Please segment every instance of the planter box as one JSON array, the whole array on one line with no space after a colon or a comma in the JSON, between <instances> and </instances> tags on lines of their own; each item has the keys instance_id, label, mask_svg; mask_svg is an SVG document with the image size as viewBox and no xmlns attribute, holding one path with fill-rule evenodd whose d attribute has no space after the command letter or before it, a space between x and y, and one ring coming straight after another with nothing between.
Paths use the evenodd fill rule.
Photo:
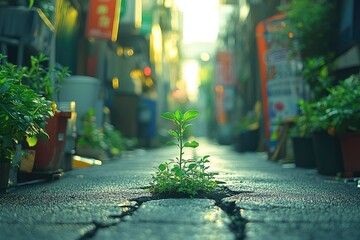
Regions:
<instances>
[{"instance_id":1,"label":"planter box","mask_svg":"<svg viewBox=\"0 0 360 240\"><path fill-rule=\"evenodd\" d=\"M356 132L358 133L346 133L341 135L340 138L343 160L343 177L359 177L360 175L360 132Z\"/></svg>"},{"instance_id":2,"label":"planter box","mask_svg":"<svg viewBox=\"0 0 360 240\"><path fill-rule=\"evenodd\" d=\"M319 174L328 175L332 175L334 176L339 173L343 173L343 164L341 148L340 141L338 136L332 136L325 132L317 132L313 134L314 148L317 169Z\"/></svg>"},{"instance_id":3,"label":"planter box","mask_svg":"<svg viewBox=\"0 0 360 240\"><path fill-rule=\"evenodd\" d=\"M314 150L313 139L312 137L292 137L293 150L294 156L294 160L295 164L297 167L308 168L315 168L316 166L316 162Z\"/></svg>"}]
</instances>

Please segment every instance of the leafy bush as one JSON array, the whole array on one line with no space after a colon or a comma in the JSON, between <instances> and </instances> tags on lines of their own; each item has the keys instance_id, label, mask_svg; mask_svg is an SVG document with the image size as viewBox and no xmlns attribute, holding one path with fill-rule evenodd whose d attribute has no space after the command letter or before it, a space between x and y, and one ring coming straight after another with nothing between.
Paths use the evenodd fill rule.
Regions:
<instances>
[{"instance_id":1,"label":"leafy bush","mask_svg":"<svg viewBox=\"0 0 360 240\"><path fill-rule=\"evenodd\" d=\"M299 40L301 52L307 57L327 56L331 54L333 41L329 36L335 36L337 32L336 24L339 23L336 12L336 4L331 0L295 0L281 6L279 9L285 13L289 21L286 27L288 32L292 32L295 39Z\"/></svg>"},{"instance_id":2,"label":"leafy bush","mask_svg":"<svg viewBox=\"0 0 360 240\"><path fill-rule=\"evenodd\" d=\"M329 95L319 100L320 106L324 111L323 115L320 119L324 124L324 128L334 128L335 132L356 131L360 131L360 80L358 76L353 75L348 78L340 82L339 85L333 87L329 89Z\"/></svg>"},{"instance_id":3,"label":"leafy bush","mask_svg":"<svg viewBox=\"0 0 360 240\"><path fill-rule=\"evenodd\" d=\"M10 63L5 64L0 66L0 120L1 124L0 129L0 158L11 160L15 152L15 148L17 144L21 144L25 137L34 139L35 136L48 137L47 133L45 131L46 119L54 115L50 102L36 93L26 85L21 85L21 78L22 74L18 70L17 66ZM0 60L4 57L0 54Z\"/></svg>"},{"instance_id":4,"label":"leafy bush","mask_svg":"<svg viewBox=\"0 0 360 240\"><path fill-rule=\"evenodd\" d=\"M43 96L49 100L53 100L54 94L59 94L60 88L62 84L64 79L69 75L69 71L67 67L46 67L46 62L50 59L42 53L37 56L30 56L30 67L22 67L20 71L22 75L22 83L27 85L37 93Z\"/></svg>"},{"instance_id":5,"label":"leafy bush","mask_svg":"<svg viewBox=\"0 0 360 240\"><path fill-rule=\"evenodd\" d=\"M103 129L98 128L96 122L95 112L94 109L90 109L82 118L82 122L81 120L82 125L81 132L80 136L77 141L77 144L81 146L91 146L94 148L98 148L102 149L107 150L107 146L105 141L104 138L104 134L102 130Z\"/></svg>"},{"instance_id":6,"label":"leafy bush","mask_svg":"<svg viewBox=\"0 0 360 240\"><path fill-rule=\"evenodd\" d=\"M110 154L113 157L118 156L122 151L126 150L127 146L126 140L121 133L121 132L114 128L114 126L109 123L105 122L103 127L99 128L96 123L95 113L94 109L90 109L83 117L82 122L82 127L80 136L77 141L77 146L90 147L95 149L104 151L106 154Z\"/></svg>"},{"instance_id":7,"label":"leafy bush","mask_svg":"<svg viewBox=\"0 0 360 240\"><path fill-rule=\"evenodd\" d=\"M304 102L302 108L303 113L307 112L309 122L310 130L313 131L325 130L332 134L336 132L339 133L349 131L360 131L360 81L358 76L353 75L342 81L337 85L328 89L329 93L327 96L321 98L315 102Z\"/></svg>"},{"instance_id":8,"label":"leafy bush","mask_svg":"<svg viewBox=\"0 0 360 240\"><path fill-rule=\"evenodd\" d=\"M126 140L121 133L121 132L114 128L114 126L108 123L105 123L104 126L104 140L107 146L108 150L112 156L118 156L122 151L126 150Z\"/></svg>"},{"instance_id":9,"label":"leafy bush","mask_svg":"<svg viewBox=\"0 0 360 240\"><path fill-rule=\"evenodd\" d=\"M217 185L213 178L213 174L207 173L208 166L205 165L209 162L209 154L199 159L184 159L184 148L197 148L200 144L195 141L185 141L184 136L185 130L190 126L189 121L197 118L199 113L191 110L184 113L184 114L178 110L173 113L169 112L163 113L161 116L166 119L171 121L176 126L177 130L169 130L168 132L176 141L167 142L167 145L172 146L176 145L179 150L179 156L169 162L162 163L157 168L157 172L152 176L151 191L155 193L176 194L184 194L193 196L201 192L212 192Z\"/></svg>"},{"instance_id":10,"label":"leafy bush","mask_svg":"<svg viewBox=\"0 0 360 240\"><path fill-rule=\"evenodd\" d=\"M312 99L315 101L329 94L328 89L333 86L335 82L334 78L330 76L331 71L333 66L327 62L324 57L315 57L313 58L308 58L304 61L304 65L301 74L305 81L309 86L311 90L312 94Z\"/></svg>"},{"instance_id":11,"label":"leafy bush","mask_svg":"<svg viewBox=\"0 0 360 240\"><path fill-rule=\"evenodd\" d=\"M311 132L316 129L312 122L311 121L311 115L314 114L315 109L313 109L313 106L307 102L303 100L302 99L299 103L301 114L295 117L294 118L294 126L291 127L290 131L290 135L293 137L305 137L310 136Z\"/></svg>"}]
</instances>

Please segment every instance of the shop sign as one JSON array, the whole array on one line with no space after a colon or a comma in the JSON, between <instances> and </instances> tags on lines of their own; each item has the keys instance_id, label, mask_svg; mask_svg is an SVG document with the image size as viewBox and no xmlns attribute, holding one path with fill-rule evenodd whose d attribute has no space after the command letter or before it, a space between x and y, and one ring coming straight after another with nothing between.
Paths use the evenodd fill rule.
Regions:
<instances>
[{"instance_id":1,"label":"shop sign","mask_svg":"<svg viewBox=\"0 0 360 240\"><path fill-rule=\"evenodd\" d=\"M120 8L121 0L90 0L89 7L87 22L86 31L86 36L89 38L94 38L105 39L109 40L116 41L118 32L120 12Z\"/></svg>"},{"instance_id":2,"label":"shop sign","mask_svg":"<svg viewBox=\"0 0 360 240\"><path fill-rule=\"evenodd\" d=\"M216 108L217 122L221 125L229 123L229 113L234 109L235 96L234 81L232 73L232 55L230 51L218 51L216 57L215 80L216 88L215 86L216 100L215 99Z\"/></svg>"},{"instance_id":3,"label":"shop sign","mask_svg":"<svg viewBox=\"0 0 360 240\"><path fill-rule=\"evenodd\" d=\"M289 41L284 34L281 34L284 29L286 19L282 13L262 21L258 24L256 29L258 53L263 103L265 128L268 145L270 151L274 150L278 140L278 134L279 122L295 116L299 114L298 102L306 97L306 87L302 79L298 74L301 68L301 60L299 54L293 53L290 55L291 50L289 46Z\"/></svg>"}]
</instances>

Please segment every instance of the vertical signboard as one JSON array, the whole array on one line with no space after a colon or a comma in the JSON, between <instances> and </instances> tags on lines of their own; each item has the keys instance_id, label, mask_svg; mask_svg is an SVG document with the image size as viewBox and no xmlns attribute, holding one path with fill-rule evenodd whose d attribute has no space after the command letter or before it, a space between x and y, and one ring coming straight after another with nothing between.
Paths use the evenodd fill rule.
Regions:
<instances>
[{"instance_id":1,"label":"vertical signboard","mask_svg":"<svg viewBox=\"0 0 360 240\"><path fill-rule=\"evenodd\" d=\"M234 97L231 90L233 88L232 67L232 57L231 52L227 51L222 51L217 53L216 58L215 79L216 89L215 87L216 93L216 106L217 118L219 125L224 124L228 122L228 117L226 112L233 109Z\"/></svg>"},{"instance_id":2,"label":"vertical signboard","mask_svg":"<svg viewBox=\"0 0 360 240\"><path fill-rule=\"evenodd\" d=\"M265 128L269 150L272 151L276 145L279 122L297 115L299 111L298 104L299 100L304 99L304 86L302 78L297 75L301 66L301 62L298 54L290 53L289 40L283 30L286 22L283 14L279 14L263 21L258 24L256 30L261 82L262 95L263 99Z\"/></svg>"},{"instance_id":3,"label":"vertical signboard","mask_svg":"<svg viewBox=\"0 0 360 240\"><path fill-rule=\"evenodd\" d=\"M109 40L116 41L118 32L120 12L120 6L121 0L90 0L87 20L86 31L86 36L89 37Z\"/></svg>"},{"instance_id":4,"label":"vertical signboard","mask_svg":"<svg viewBox=\"0 0 360 240\"><path fill-rule=\"evenodd\" d=\"M233 62L232 61L232 53L229 51L219 51L216 56L215 81L215 95L216 93L215 105L218 127L218 139L220 143L229 144L232 139L232 131L231 112L234 108L235 97L234 86L234 81L232 71Z\"/></svg>"}]
</instances>

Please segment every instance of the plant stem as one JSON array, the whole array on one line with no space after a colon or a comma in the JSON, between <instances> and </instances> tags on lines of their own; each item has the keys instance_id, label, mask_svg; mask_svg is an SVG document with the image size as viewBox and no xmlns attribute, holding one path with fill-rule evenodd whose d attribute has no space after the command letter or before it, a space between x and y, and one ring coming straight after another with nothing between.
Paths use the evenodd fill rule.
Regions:
<instances>
[{"instance_id":1,"label":"plant stem","mask_svg":"<svg viewBox=\"0 0 360 240\"><path fill-rule=\"evenodd\" d=\"M179 165L181 171L182 168L182 164L183 148L183 138L182 123L180 123L179 126L179 150L180 148Z\"/></svg>"}]
</instances>

